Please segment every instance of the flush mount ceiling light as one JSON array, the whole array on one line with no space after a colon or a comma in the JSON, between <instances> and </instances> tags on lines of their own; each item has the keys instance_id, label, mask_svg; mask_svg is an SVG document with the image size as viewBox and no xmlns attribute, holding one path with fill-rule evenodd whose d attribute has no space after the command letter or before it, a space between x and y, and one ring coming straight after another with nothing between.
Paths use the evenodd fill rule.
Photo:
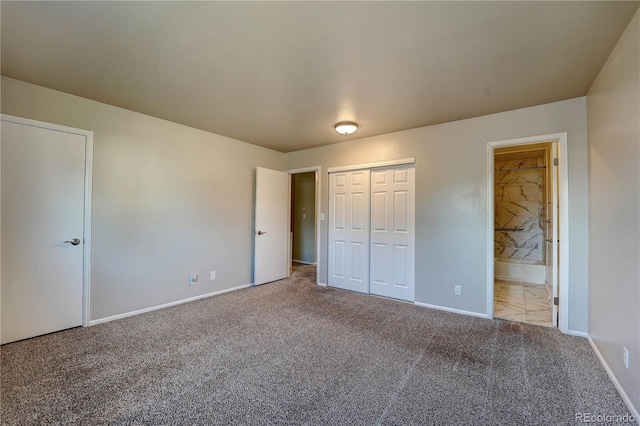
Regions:
<instances>
[{"instance_id":1,"label":"flush mount ceiling light","mask_svg":"<svg viewBox=\"0 0 640 426\"><path fill-rule=\"evenodd\" d=\"M334 125L334 129L339 133L344 135L348 135L354 133L358 128L358 124L354 122L340 122Z\"/></svg>"}]
</instances>

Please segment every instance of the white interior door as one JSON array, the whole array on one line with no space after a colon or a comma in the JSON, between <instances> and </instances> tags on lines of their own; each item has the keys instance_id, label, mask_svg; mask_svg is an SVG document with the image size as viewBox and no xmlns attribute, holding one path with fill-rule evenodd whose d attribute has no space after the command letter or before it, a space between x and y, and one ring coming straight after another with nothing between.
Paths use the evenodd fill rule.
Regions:
<instances>
[{"instance_id":1,"label":"white interior door","mask_svg":"<svg viewBox=\"0 0 640 426\"><path fill-rule=\"evenodd\" d=\"M287 173L259 167L256 170L256 194L254 218L254 284L257 285L289 277L288 259L289 247L288 219L289 215L289 177Z\"/></svg>"},{"instance_id":2,"label":"white interior door","mask_svg":"<svg viewBox=\"0 0 640 426\"><path fill-rule=\"evenodd\" d=\"M555 298L559 296L558 285L559 245L558 241L559 235L558 223L559 223L558 211L559 207L558 202L558 168L557 163L558 154L557 143L551 143L551 154L550 170L548 174L550 181L548 187L550 191L547 207L546 240L546 283L550 288L552 296L551 304L552 308L552 322L554 327L558 327L558 307L554 302Z\"/></svg>"},{"instance_id":3,"label":"white interior door","mask_svg":"<svg viewBox=\"0 0 640 426\"><path fill-rule=\"evenodd\" d=\"M1 127L1 246L2 254L1 277L1 342L6 343L77 326L82 324L84 222L85 136L2 120Z\"/></svg>"},{"instance_id":4,"label":"white interior door","mask_svg":"<svg viewBox=\"0 0 640 426\"><path fill-rule=\"evenodd\" d=\"M414 301L414 231L415 225L414 174L414 166L398 166L391 168L380 168L371 170L371 238L370 293L387 297L409 301Z\"/></svg>"},{"instance_id":5,"label":"white interior door","mask_svg":"<svg viewBox=\"0 0 640 426\"><path fill-rule=\"evenodd\" d=\"M370 207L370 170L357 170L353 171L330 173L329 204L329 270L328 285L334 287L365 293L369 293L369 275Z\"/></svg>"}]
</instances>

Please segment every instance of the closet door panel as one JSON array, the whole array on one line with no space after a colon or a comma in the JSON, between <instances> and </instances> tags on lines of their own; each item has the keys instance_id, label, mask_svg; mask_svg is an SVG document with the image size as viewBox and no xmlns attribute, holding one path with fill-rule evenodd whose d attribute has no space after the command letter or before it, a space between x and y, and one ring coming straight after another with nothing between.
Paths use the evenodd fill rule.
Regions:
<instances>
[{"instance_id":1,"label":"closet door panel","mask_svg":"<svg viewBox=\"0 0 640 426\"><path fill-rule=\"evenodd\" d=\"M329 215L329 270L328 285L334 287L365 293L369 293L370 216L370 170L359 170L355 171L329 173L329 212L333 213Z\"/></svg>"},{"instance_id":2,"label":"closet door panel","mask_svg":"<svg viewBox=\"0 0 640 426\"><path fill-rule=\"evenodd\" d=\"M372 277L370 287L370 292L377 295L409 301L414 301L414 267L415 236L414 166L410 165L376 169L372 171L371 190L372 198L371 261L370 269Z\"/></svg>"}]
</instances>

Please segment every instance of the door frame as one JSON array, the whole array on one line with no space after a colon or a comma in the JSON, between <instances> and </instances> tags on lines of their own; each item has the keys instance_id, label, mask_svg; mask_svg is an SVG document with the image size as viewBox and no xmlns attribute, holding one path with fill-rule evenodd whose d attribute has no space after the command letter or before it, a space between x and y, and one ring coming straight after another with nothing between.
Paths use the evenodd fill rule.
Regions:
<instances>
[{"instance_id":1,"label":"door frame","mask_svg":"<svg viewBox=\"0 0 640 426\"><path fill-rule=\"evenodd\" d=\"M4 121L24 125L73 134L85 137L85 160L84 193L83 232L84 233L83 256L82 322L83 327L89 326L90 318L90 289L91 267L91 248L92 244L91 233L91 229L92 185L93 155L93 132L86 130L30 119L4 114L0 114L0 121Z\"/></svg>"},{"instance_id":2,"label":"door frame","mask_svg":"<svg viewBox=\"0 0 640 426\"><path fill-rule=\"evenodd\" d=\"M320 280L320 226L321 222L320 197L321 188L320 184L321 166L310 166L312 167L301 168L288 170L285 172L289 174L289 189L288 198L289 200L288 229L291 230L291 206L292 202L291 181L291 176L296 174L314 172L315 174L315 225L314 233L315 243L315 252L314 257L316 269L316 285L320 285L319 278ZM292 253L292 247L289 247L288 253ZM293 244L289 238L289 245ZM292 262L290 258L288 262Z\"/></svg>"},{"instance_id":3,"label":"door frame","mask_svg":"<svg viewBox=\"0 0 640 426\"><path fill-rule=\"evenodd\" d=\"M560 313L558 321L558 327L562 333L569 333L569 277L568 273L569 257L569 232L568 203L569 199L568 186L568 169L567 132L558 133L497 141L487 143L487 278L487 319L493 319L494 289L494 219L494 154L495 148L510 147L548 142L557 142L558 154L558 201L560 205L558 215L559 239L561 243L559 248L558 277L559 307Z\"/></svg>"}]
</instances>

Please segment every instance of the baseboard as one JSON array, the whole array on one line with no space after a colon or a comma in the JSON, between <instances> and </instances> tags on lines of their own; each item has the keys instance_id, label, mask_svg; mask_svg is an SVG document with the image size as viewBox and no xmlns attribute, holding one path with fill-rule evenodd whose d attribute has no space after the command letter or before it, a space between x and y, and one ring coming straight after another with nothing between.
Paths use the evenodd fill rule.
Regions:
<instances>
[{"instance_id":1,"label":"baseboard","mask_svg":"<svg viewBox=\"0 0 640 426\"><path fill-rule=\"evenodd\" d=\"M89 321L89 326L91 326L137 315L161 309L198 300L222 294L233 291L244 289L253 286L251 284L244 285L209 293L184 299L164 304L133 311L115 315L99 319Z\"/></svg>"},{"instance_id":2,"label":"baseboard","mask_svg":"<svg viewBox=\"0 0 640 426\"><path fill-rule=\"evenodd\" d=\"M414 302L415 305L428 308L449 312L459 314L487 319L487 315L479 313L467 311L446 307L418 302Z\"/></svg>"},{"instance_id":3,"label":"baseboard","mask_svg":"<svg viewBox=\"0 0 640 426\"><path fill-rule=\"evenodd\" d=\"M317 285L323 287L328 287L328 284L319 282L318 281Z\"/></svg>"},{"instance_id":4,"label":"baseboard","mask_svg":"<svg viewBox=\"0 0 640 426\"><path fill-rule=\"evenodd\" d=\"M309 262L293 259L292 258L292 262L300 263L308 265L314 265L317 263L313 262Z\"/></svg>"},{"instance_id":5,"label":"baseboard","mask_svg":"<svg viewBox=\"0 0 640 426\"><path fill-rule=\"evenodd\" d=\"M640 414L620 384L613 372L608 365L606 361L591 338L591 337L587 335L588 341L599 360L622 398L629 409L631 413L634 417L637 423L640 424Z\"/></svg>"},{"instance_id":6,"label":"baseboard","mask_svg":"<svg viewBox=\"0 0 640 426\"><path fill-rule=\"evenodd\" d=\"M580 331L572 330L567 330L563 333L565 334L579 337L588 338L590 338L589 337L588 333Z\"/></svg>"}]
</instances>

